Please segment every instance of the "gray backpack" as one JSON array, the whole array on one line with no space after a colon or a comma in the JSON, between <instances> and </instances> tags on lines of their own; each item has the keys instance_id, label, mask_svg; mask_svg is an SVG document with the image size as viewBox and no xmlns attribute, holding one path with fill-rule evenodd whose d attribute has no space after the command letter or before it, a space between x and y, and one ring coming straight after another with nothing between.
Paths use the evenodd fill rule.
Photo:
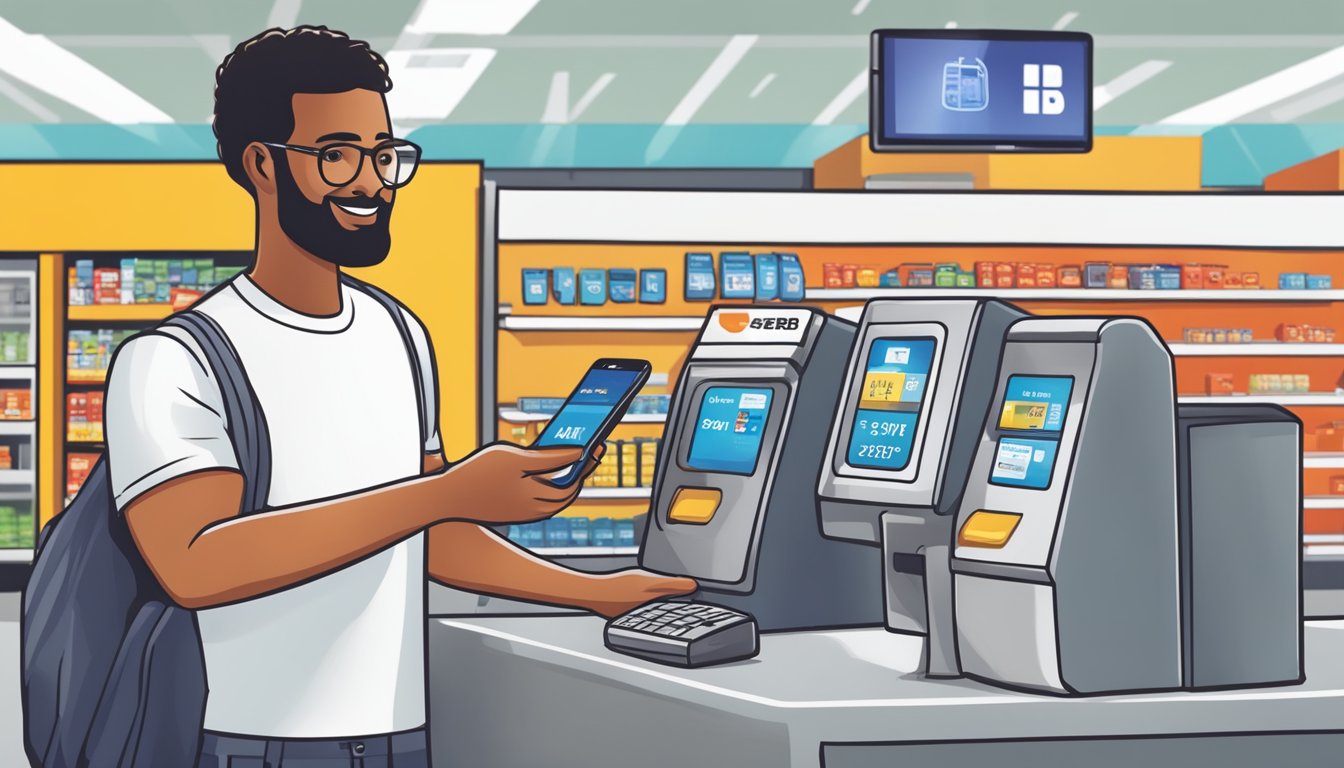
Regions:
<instances>
[{"instance_id":1,"label":"gray backpack","mask_svg":"<svg viewBox=\"0 0 1344 768\"><path fill-rule=\"evenodd\" d=\"M21 630L25 748L32 765L44 768L148 768L197 765L207 690L204 664L195 613L173 603L141 557L114 499L105 457L95 465L74 501L42 530L30 579L24 591ZM265 420L233 347L217 324L203 313L186 310L161 324L188 332L204 352L222 392L230 435L244 480L242 510L247 514L264 510L270 484L269 438ZM427 427L419 357L399 304L384 292L344 275L343 282L372 296L390 312L410 356L423 433Z\"/></svg>"}]
</instances>

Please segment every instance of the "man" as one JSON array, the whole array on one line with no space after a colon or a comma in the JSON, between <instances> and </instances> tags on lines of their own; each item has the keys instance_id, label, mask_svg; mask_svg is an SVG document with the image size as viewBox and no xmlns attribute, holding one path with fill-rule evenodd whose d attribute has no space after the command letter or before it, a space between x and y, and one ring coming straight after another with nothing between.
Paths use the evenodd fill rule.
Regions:
<instances>
[{"instance_id":1,"label":"man","mask_svg":"<svg viewBox=\"0 0 1344 768\"><path fill-rule=\"evenodd\" d=\"M425 328L406 311L429 418L420 417L410 354L389 312L370 295L340 282L340 268L373 265L386 258L395 190L411 180L420 153L413 144L393 139L384 96L391 86L383 60L364 43L320 27L268 31L239 46L217 69L214 126L221 158L230 176L255 198L257 251L252 269L199 301L197 309L219 323L235 348L270 429L272 478L265 511L240 509L243 487L217 382L191 338L170 328L138 337L121 348L109 378L107 407L108 459L117 503L145 560L174 601L197 611L208 685L202 766L219 766L312 759L302 765L342 765L387 754L395 767L425 765L425 578L479 592L584 608L611 617L652 599L692 591L695 582L634 570L597 576L563 569L518 549L483 526L551 517L573 501L581 484L561 490L541 478L580 459L579 448L536 450L494 444L449 467L443 456L434 412L435 366Z\"/></svg>"}]
</instances>

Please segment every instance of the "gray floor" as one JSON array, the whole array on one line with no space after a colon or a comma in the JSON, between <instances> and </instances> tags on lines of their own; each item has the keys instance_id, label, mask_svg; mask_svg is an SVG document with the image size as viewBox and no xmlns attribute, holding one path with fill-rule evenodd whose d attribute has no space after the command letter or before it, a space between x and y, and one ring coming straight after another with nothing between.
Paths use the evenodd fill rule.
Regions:
<instances>
[{"instance_id":1,"label":"gray floor","mask_svg":"<svg viewBox=\"0 0 1344 768\"><path fill-rule=\"evenodd\" d=\"M0 666L0 766L20 766L28 764L22 743L22 726L19 672L19 633L20 595L16 593L0 593L0 659L6 660Z\"/></svg>"}]
</instances>

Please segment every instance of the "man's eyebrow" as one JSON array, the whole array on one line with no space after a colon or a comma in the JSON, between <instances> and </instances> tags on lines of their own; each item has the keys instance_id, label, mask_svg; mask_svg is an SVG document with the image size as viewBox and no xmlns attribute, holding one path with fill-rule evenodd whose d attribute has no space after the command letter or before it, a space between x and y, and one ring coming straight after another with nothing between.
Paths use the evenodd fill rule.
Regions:
<instances>
[{"instance_id":1,"label":"man's eyebrow","mask_svg":"<svg viewBox=\"0 0 1344 768\"><path fill-rule=\"evenodd\" d=\"M387 139L391 139L392 137L391 135L385 132L381 132L376 135L375 139L380 140Z\"/></svg>"},{"instance_id":2,"label":"man's eyebrow","mask_svg":"<svg viewBox=\"0 0 1344 768\"><path fill-rule=\"evenodd\" d=\"M326 134L317 138L315 143L321 143L327 141L359 141L361 137L357 134L348 132L334 132Z\"/></svg>"}]
</instances>

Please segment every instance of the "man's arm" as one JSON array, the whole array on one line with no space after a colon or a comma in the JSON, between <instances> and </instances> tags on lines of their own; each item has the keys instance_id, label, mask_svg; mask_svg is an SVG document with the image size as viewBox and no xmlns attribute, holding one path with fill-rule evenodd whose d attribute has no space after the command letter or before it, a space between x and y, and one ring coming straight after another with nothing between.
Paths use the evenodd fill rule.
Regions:
<instances>
[{"instance_id":1,"label":"man's arm","mask_svg":"<svg viewBox=\"0 0 1344 768\"><path fill-rule=\"evenodd\" d=\"M543 519L566 507L578 491L558 490L538 478L578 461L582 452L575 448L529 450L494 444L450 469L331 500L241 516L242 476L234 470L208 470L188 474L159 484L130 502L123 511L137 547L171 598L185 607L196 609L243 600L304 582L375 553L435 523L447 520L472 520L488 524ZM486 497L496 503L474 503Z\"/></svg>"},{"instance_id":2,"label":"man's arm","mask_svg":"<svg viewBox=\"0 0 1344 768\"><path fill-rule=\"evenodd\" d=\"M432 579L448 586L482 594L548 604L581 608L611 618L652 600L692 592L697 588L696 582L688 578L668 577L636 569L603 574L592 574L566 568L537 557L494 532L472 522L445 522L430 528L428 539L428 569ZM434 472L444 466L442 454L426 454L424 466L426 472Z\"/></svg>"}]
</instances>

